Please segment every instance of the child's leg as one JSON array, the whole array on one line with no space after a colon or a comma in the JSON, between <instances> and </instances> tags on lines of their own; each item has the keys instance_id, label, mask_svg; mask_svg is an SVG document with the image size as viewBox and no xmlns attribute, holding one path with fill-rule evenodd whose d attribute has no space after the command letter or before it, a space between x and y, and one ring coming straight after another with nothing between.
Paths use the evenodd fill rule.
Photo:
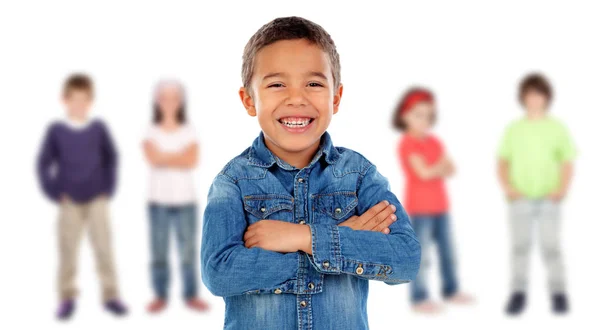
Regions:
<instances>
[{"instance_id":1,"label":"child's leg","mask_svg":"<svg viewBox=\"0 0 600 330\"><path fill-rule=\"evenodd\" d=\"M549 275L549 288L552 294L564 293L565 289L565 280L564 269L560 241L560 209L558 204L548 200L542 202L540 209L540 213L539 234L541 242L543 256Z\"/></svg>"},{"instance_id":2,"label":"child's leg","mask_svg":"<svg viewBox=\"0 0 600 330\"><path fill-rule=\"evenodd\" d=\"M421 245L421 263L417 278L410 284L411 297L411 301L413 304L417 304L426 300L429 298L427 287L427 277L430 260L429 255L429 248L432 243L433 237L433 218L429 216L413 216L411 218L414 231Z\"/></svg>"},{"instance_id":3,"label":"child's leg","mask_svg":"<svg viewBox=\"0 0 600 330\"><path fill-rule=\"evenodd\" d=\"M509 212L510 216L511 250L511 288L513 292L525 292L527 288L529 263L532 240L532 229L534 218L534 202L527 200L518 200L511 203Z\"/></svg>"},{"instance_id":4,"label":"child's leg","mask_svg":"<svg viewBox=\"0 0 600 330\"><path fill-rule=\"evenodd\" d=\"M448 214L443 214L435 217L435 224L434 237L437 243L437 247L440 265L440 270L442 278L442 293L443 297L448 298L452 296L458 292L458 282L455 269L455 263L450 226L450 220Z\"/></svg>"},{"instance_id":5,"label":"child's leg","mask_svg":"<svg viewBox=\"0 0 600 330\"><path fill-rule=\"evenodd\" d=\"M168 257L169 251L169 232L170 226L169 212L168 208L153 204L149 206L151 246L151 268L152 284L157 298L164 300L168 298L169 273L170 273Z\"/></svg>"},{"instance_id":6,"label":"child's leg","mask_svg":"<svg viewBox=\"0 0 600 330\"><path fill-rule=\"evenodd\" d=\"M179 208L175 222L180 258L184 287L183 295L186 300L192 299L197 296L197 278L196 274L197 256L197 212L195 206L187 206Z\"/></svg>"},{"instance_id":7,"label":"child's leg","mask_svg":"<svg viewBox=\"0 0 600 330\"><path fill-rule=\"evenodd\" d=\"M118 298L118 291L111 245L111 235L109 226L108 199L100 197L88 203L88 209L89 231L92 245L96 258L97 268L97 272L101 282L102 288L102 294L104 302Z\"/></svg>"},{"instance_id":8,"label":"child's leg","mask_svg":"<svg viewBox=\"0 0 600 330\"><path fill-rule=\"evenodd\" d=\"M64 201L60 204L58 227L59 254L59 270L58 279L59 297L62 301L74 298L77 295L78 291L75 285L75 281L78 252L84 224L83 208L70 201Z\"/></svg>"}]
</instances>

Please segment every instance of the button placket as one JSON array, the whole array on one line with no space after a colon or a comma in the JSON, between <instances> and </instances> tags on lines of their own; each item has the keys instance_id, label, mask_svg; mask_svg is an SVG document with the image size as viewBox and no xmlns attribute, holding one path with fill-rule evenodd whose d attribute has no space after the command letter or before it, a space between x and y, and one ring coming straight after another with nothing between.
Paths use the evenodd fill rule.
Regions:
<instances>
[{"instance_id":1,"label":"button placket","mask_svg":"<svg viewBox=\"0 0 600 330\"><path fill-rule=\"evenodd\" d=\"M304 225L307 224L307 204L308 186L306 177L310 173L310 169L301 169L296 175L294 187L294 218L298 224ZM304 283L297 289L300 291L305 291L306 285L305 283L311 283L309 273L308 258L305 254L301 257L306 261L306 265L303 265L298 271L298 283ZM306 304L307 298L303 297L302 301Z\"/></svg>"}]
</instances>

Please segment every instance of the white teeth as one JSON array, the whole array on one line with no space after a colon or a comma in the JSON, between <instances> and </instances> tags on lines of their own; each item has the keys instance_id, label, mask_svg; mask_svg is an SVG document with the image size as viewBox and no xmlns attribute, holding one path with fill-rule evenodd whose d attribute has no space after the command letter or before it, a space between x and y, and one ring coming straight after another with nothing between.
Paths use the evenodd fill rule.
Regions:
<instances>
[{"instance_id":1,"label":"white teeth","mask_svg":"<svg viewBox=\"0 0 600 330\"><path fill-rule=\"evenodd\" d=\"M311 121L310 119L306 119L301 121L295 120L289 120L281 119L280 122L284 125L291 128L299 128L307 126L310 122Z\"/></svg>"}]
</instances>

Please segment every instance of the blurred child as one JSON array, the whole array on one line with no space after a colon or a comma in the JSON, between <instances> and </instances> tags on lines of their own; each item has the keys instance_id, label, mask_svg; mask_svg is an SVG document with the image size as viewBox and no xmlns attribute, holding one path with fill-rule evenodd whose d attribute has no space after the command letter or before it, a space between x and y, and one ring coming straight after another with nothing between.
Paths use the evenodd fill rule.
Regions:
<instances>
[{"instance_id":1,"label":"blurred child","mask_svg":"<svg viewBox=\"0 0 600 330\"><path fill-rule=\"evenodd\" d=\"M394 127L404 132L398 148L399 159L406 176L405 199L404 205L411 219L412 225L421 244L422 252L421 266L417 278L411 285L411 300L415 311L429 313L440 312L441 306L431 301L426 283L429 265L428 249L434 243L436 244L442 277L442 295L448 302L467 303L473 299L465 294L459 292L459 285L456 273L453 247L451 237L448 197L443 180L454 173L454 165L446 153L441 142L430 132L436 118L436 108L433 93L423 88L414 88L407 91L397 107L393 120Z\"/></svg>"},{"instance_id":2,"label":"blurred child","mask_svg":"<svg viewBox=\"0 0 600 330\"><path fill-rule=\"evenodd\" d=\"M367 304L369 280L377 280L392 284L404 283L414 278L419 268L420 247L403 208L389 188L388 182L366 158L350 149L335 147L327 130L333 115L338 112L342 94L339 56L330 35L319 25L299 17L276 18L264 25L250 39L244 51L242 71L243 86L238 93L249 116L257 117L262 131L249 148L229 162L215 179L209 192L202 242L202 274L208 289L225 300L225 329L368 329Z\"/></svg>"},{"instance_id":3,"label":"blurred child","mask_svg":"<svg viewBox=\"0 0 600 330\"><path fill-rule=\"evenodd\" d=\"M198 153L198 145L195 132L192 126L187 123L185 93L183 87L178 81L160 81L155 90L153 124L148 130L144 145L144 152L151 167L149 199L149 205L152 263L151 267L152 281L156 298L148 305L148 312L155 313L161 311L166 307L168 295L169 273L169 246L171 225L175 229L179 251L183 284L183 296L188 307L202 312L208 308L207 303L197 297L198 286L197 281L197 214L195 188L193 170L197 165Z\"/></svg>"},{"instance_id":4,"label":"blurred child","mask_svg":"<svg viewBox=\"0 0 600 330\"><path fill-rule=\"evenodd\" d=\"M567 193L573 172L572 163L575 157L576 151L567 129L559 120L547 114L552 98L552 89L546 78L539 74L532 74L525 77L521 83L518 97L525 110L525 116L509 125L502 140L499 152L499 175L502 186L509 202L510 228L512 243L511 253L512 263L511 295L505 311L510 314L519 314L525 308L530 250L532 243L533 228L537 225L544 260L548 270L553 312L563 313L568 311L568 301L566 293L564 269L559 237L560 231L560 204Z\"/></svg>"},{"instance_id":5,"label":"blurred child","mask_svg":"<svg viewBox=\"0 0 600 330\"><path fill-rule=\"evenodd\" d=\"M109 224L108 203L115 189L117 169L117 153L106 125L98 119L90 120L89 115L94 93L91 79L87 75L75 74L67 78L63 88L63 101L67 111L66 119L50 125L42 145L37 164L39 179L45 194L59 205L58 237L60 254L58 282L60 303L57 315L58 319L68 319L74 311L77 292L75 281L77 258L81 237L87 226L96 258L98 274L101 282L105 308L116 315L123 315L128 311L119 299L112 252Z\"/></svg>"}]
</instances>

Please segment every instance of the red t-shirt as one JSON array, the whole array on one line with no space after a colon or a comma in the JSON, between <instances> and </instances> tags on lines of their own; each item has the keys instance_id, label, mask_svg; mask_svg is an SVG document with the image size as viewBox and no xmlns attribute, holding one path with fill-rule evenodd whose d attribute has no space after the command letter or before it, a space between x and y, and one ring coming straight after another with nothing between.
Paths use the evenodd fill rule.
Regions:
<instances>
[{"instance_id":1,"label":"red t-shirt","mask_svg":"<svg viewBox=\"0 0 600 330\"><path fill-rule=\"evenodd\" d=\"M409 215L427 215L444 213L448 211L449 205L444 180L441 178L426 180L419 178L410 164L409 157L414 154L423 158L427 165L432 165L439 161L444 155L444 149L442 143L431 134L422 139L418 139L409 135L405 134L400 141L398 148L398 154L406 179L404 207Z\"/></svg>"}]
</instances>

